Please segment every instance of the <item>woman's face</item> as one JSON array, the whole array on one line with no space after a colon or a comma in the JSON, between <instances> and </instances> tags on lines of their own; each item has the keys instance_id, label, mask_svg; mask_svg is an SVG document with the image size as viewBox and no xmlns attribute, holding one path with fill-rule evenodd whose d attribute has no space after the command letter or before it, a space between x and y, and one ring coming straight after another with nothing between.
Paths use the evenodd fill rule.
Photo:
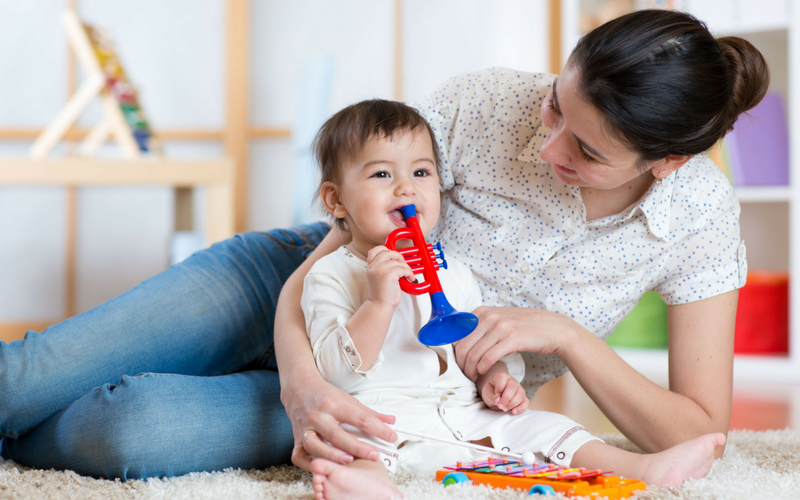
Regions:
<instances>
[{"instance_id":1,"label":"woman's face","mask_svg":"<svg viewBox=\"0 0 800 500\"><path fill-rule=\"evenodd\" d=\"M578 75L571 65L567 65L561 74L554 82L551 90L546 97L541 110L543 123L552 130L541 148L541 156L544 161L551 163L555 175L567 185L605 189L617 188L642 175L641 171L637 169L636 162L638 155L609 134L607 122L597 109L582 98L578 91Z\"/></svg>"}]
</instances>

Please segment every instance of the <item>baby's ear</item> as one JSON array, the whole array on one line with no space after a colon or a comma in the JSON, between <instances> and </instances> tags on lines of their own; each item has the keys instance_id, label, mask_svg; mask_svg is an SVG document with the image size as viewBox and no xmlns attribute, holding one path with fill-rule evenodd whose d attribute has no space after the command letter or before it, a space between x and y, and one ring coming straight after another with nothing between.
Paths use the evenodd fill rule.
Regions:
<instances>
[{"instance_id":1,"label":"baby's ear","mask_svg":"<svg viewBox=\"0 0 800 500\"><path fill-rule=\"evenodd\" d=\"M320 197L325 208L329 213L338 219L342 219L348 215L348 213L342 202L338 186L332 182L327 181L322 184L320 191Z\"/></svg>"}]
</instances>

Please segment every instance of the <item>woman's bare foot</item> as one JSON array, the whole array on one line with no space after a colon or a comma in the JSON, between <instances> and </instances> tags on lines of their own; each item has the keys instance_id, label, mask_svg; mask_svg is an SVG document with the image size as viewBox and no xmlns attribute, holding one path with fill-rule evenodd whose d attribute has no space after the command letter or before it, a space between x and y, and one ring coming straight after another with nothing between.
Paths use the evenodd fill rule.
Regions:
<instances>
[{"instance_id":1,"label":"woman's bare foot","mask_svg":"<svg viewBox=\"0 0 800 500\"><path fill-rule=\"evenodd\" d=\"M385 500L404 497L392 482L382 464L366 460L357 460L346 466L335 463L328 460L318 458L311 461L311 470L314 474L313 483L315 500Z\"/></svg>"},{"instance_id":2,"label":"woman's bare foot","mask_svg":"<svg viewBox=\"0 0 800 500\"><path fill-rule=\"evenodd\" d=\"M680 486L686 479L706 477L712 467L716 448L725 444L726 438L724 434L716 433L704 435L677 445L658 453L648 454L632 453L596 440L587 442L576 451L571 462L571 467L584 467L588 469L601 469L611 471L628 478L638 479L655 486Z\"/></svg>"},{"instance_id":3,"label":"woman's bare foot","mask_svg":"<svg viewBox=\"0 0 800 500\"><path fill-rule=\"evenodd\" d=\"M726 435L719 433L714 433L701 436L685 442L658 453L642 456L644 469L641 479L649 484L661 486L679 486L686 480L692 478L703 478L709 473L714 460L716 447L724 445L726 441Z\"/></svg>"}]
</instances>

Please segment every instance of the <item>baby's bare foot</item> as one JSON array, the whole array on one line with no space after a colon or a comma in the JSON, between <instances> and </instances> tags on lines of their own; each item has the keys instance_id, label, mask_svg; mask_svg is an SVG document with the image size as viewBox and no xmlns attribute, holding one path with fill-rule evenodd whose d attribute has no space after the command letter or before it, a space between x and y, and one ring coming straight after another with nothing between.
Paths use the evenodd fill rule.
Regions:
<instances>
[{"instance_id":1,"label":"baby's bare foot","mask_svg":"<svg viewBox=\"0 0 800 500\"><path fill-rule=\"evenodd\" d=\"M664 486L668 485L679 486L686 480L692 478L703 478L708 474L712 466L716 447L724 445L726 440L725 434L715 433L701 436L658 453L644 456L646 461L643 477L641 477L646 483L659 486Z\"/></svg>"},{"instance_id":2,"label":"baby's bare foot","mask_svg":"<svg viewBox=\"0 0 800 500\"><path fill-rule=\"evenodd\" d=\"M391 481L385 471L379 471L368 469L363 469L353 465L345 466L323 459L314 459L311 464L311 470L314 474L313 479L314 495L316 500L387 500L395 498L402 498L402 494Z\"/></svg>"}]
</instances>

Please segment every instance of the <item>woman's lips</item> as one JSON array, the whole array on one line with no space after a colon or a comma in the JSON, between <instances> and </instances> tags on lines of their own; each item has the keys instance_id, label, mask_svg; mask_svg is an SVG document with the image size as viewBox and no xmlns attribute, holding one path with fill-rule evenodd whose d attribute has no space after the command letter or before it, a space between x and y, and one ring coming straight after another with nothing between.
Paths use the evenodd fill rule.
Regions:
<instances>
[{"instance_id":1,"label":"woman's lips","mask_svg":"<svg viewBox=\"0 0 800 500\"><path fill-rule=\"evenodd\" d=\"M564 165L557 164L553 164L554 166L564 173L568 175L574 175L576 174L575 170L570 169L563 166Z\"/></svg>"}]
</instances>

